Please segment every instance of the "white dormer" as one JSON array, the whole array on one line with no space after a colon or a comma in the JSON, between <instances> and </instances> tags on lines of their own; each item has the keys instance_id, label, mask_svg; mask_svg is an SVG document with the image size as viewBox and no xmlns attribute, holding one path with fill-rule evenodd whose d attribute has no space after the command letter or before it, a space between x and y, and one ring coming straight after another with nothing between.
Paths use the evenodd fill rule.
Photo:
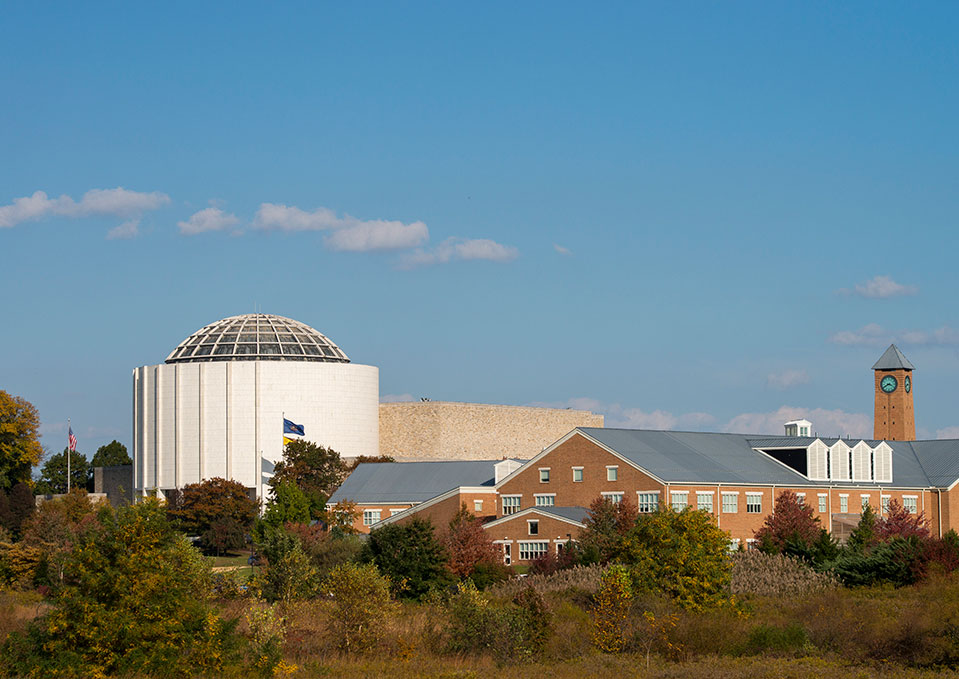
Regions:
<instances>
[{"instance_id":1,"label":"white dormer","mask_svg":"<svg viewBox=\"0 0 959 679\"><path fill-rule=\"evenodd\" d=\"M828 458L827 453L829 449L824 442L817 438L814 442L807 447L807 477L811 480L826 480L829 478L828 467Z\"/></svg>"},{"instance_id":2,"label":"white dormer","mask_svg":"<svg viewBox=\"0 0 959 679\"><path fill-rule=\"evenodd\" d=\"M811 436L812 428L812 424L809 420L802 419L794 420L785 423L785 436L794 437L806 437Z\"/></svg>"},{"instance_id":3,"label":"white dormer","mask_svg":"<svg viewBox=\"0 0 959 679\"><path fill-rule=\"evenodd\" d=\"M522 463L511 459L504 459L494 464L494 483L498 484L501 480L505 478L514 471L522 466Z\"/></svg>"},{"instance_id":4,"label":"white dormer","mask_svg":"<svg viewBox=\"0 0 959 679\"><path fill-rule=\"evenodd\" d=\"M830 479L838 481L847 481L851 479L850 458L850 454L851 448L841 439L835 442L830 448L829 452L830 462Z\"/></svg>"}]
</instances>

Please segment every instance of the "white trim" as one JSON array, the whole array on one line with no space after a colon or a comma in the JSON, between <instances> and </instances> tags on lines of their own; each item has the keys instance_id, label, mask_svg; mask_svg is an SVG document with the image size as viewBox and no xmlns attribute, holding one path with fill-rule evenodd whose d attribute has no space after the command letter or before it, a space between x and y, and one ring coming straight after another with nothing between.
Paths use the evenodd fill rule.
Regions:
<instances>
[{"instance_id":1,"label":"white trim","mask_svg":"<svg viewBox=\"0 0 959 679\"><path fill-rule=\"evenodd\" d=\"M534 493L533 496L534 498L539 497L554 497L555 499L556 493L554 492L550 493ZM501 497L508 497L511 495L504 495Z\"/></svg>"},{"instance_id":2,"label":"white trim","mask_svg":"<svg viewBox=\"0 0 959 679\"><path fill-rule=\"evenodd\" d=\"M525 516L530 513L536 513L541 517L555 519L582 528L586 525L571 519L547 512L541 507L532 507L522 510L514 514L504 516L493 521L483 524L484 530L521 517Z\"/></svg>"}]
</instances>

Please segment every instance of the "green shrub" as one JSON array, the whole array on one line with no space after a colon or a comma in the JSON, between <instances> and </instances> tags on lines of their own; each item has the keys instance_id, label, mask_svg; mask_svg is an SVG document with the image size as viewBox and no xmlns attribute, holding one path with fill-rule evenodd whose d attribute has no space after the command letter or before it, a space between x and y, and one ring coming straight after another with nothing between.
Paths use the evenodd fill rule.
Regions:
<instances>
[{"instance_id":1,"label":"green shrub","mask_svg":"<svg viewBox=\"0 0 959 679\"><path fill-rule=\"evenodd\" d=\"M903 538L895 537L888 541L878 543L869 552L861 552L855 549L846 549L828 567L846 586L863 586L886 583L896 586L910 585L916 581L923 549L922 541L916 537Z\"/></svg>"},{"instance_id":2,"label":"green shrub","mask_svg":"<svg viewBox=\"0 0 959 679\"><path fill-rule=\"evenodd\" d=\"M796 621L784 627L771 626L766 624L760 624L752 629L743 649L744 653L754 655L765 653L770 653L778 655L797 655L805 648L809 641L805 629Z\"/></svg>"},{"instance_id":3,"label":"green shrub","mask_svg":"<svg viewBox=\"0 0 959 679\"><path fill-rule=\"evenodd\" d=\"M348 653L358 653L372 650L381 639L387 622L398 610L392 598L389 579L380 574L375 565L350 563L334 567L322 585L322 590L333 597L334 610L329 620L329 630L337 646Z\"/></svg>"},{"instance_id":4,"label":"green shrub","mask_svg":"<svg viewBox=\"0 0 959 679\"><path fill-rule=\"evenodd\" d=\"M632 587L629 572L622 566L615 565L608 568L603 574L592 612L593 627L592 632L593 643L599 650L609 653L614 653L624 651L631 636L629 619L632 597Z\"/></svg>"},{"instance_id":5,"label":"green shrub","mask_svg":"<svg viewBox=\"0 0 959 679\"><path fill-rule=\"evenodd\" d=\"M316 595L320 582L315 568L301 546L297 543L276 561L269 564L261 578L263 596L270 601L282 601L286 602L311 598Z\"/></svg>"},{"instance_id":6,"label":"green shrub","mask_svg":"<svg viewBox=\"0 0 959 679\"><path fill-rule=\"evenodd\" d=\"M446 568L447 558L445 550L435 537L433 524L417 517L403 524L394 523L372 530L358 557L363 561L374 563L380 571L390 579L396 595L403 598L423 599L430 590L446 587L452 583L453 577Z\"/></svg>"}]
</instances>

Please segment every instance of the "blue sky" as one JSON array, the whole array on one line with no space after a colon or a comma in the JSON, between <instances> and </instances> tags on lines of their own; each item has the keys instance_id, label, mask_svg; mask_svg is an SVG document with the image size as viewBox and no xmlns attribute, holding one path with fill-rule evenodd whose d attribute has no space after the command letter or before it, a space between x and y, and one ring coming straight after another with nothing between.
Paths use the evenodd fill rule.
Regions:
<instances>
[{"instance_id":1,"label":"blue sky","mask_svg":"<svg viewBox=\"0 0 959 679\"><path fill-rule=\"evenodd\" d=\"M959 436L955 389L959 376L959 276L957 272L959 11L955 4L776 3L582 4L382 4L8 3L0 24L0 245L4 299L0 388L30 399L40 410L46 447L62 450L67 416L87 453L113 438L130 443L132 368L162 361L178 342L209 321L258 309L303 320L328 335L355 361L379 365L382 396L589 407L606 413L608 425L779 433L784 418L805 413L822 434L872 434L872 364L893 340L915 364L916 419L920 437Z\"/></svg>"}]
</instances>

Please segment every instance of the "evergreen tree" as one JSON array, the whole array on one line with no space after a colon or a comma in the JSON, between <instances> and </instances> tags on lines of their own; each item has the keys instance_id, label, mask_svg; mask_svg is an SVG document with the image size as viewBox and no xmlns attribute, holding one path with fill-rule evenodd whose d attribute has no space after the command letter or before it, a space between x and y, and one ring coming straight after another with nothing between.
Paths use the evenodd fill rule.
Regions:
<instances>
[{"instance_id":1,"label":"evergreen tree","mask_svg":"<svg viewBox=\"0 0 959 679\"><path fill-rule=\"evenodd\" d=\"M432 589L443 587L451 583L452 579L445 566L448 560L446 552L435 536L433 524L428 521L416 517L403 524L393 523L372 530L360 556L361 561L374 563L382 574L390 579L398 596L409 598L422 598Z\"/></svg>"},{"instance_id":2,"label":"evergreen tree","mask_svg":"<svg viewBox=\"0 0 959 679\"><path fill-rule=\"evenodd\" d=\"M44 465L41 471L41 475L35 489L39 495L54 494L65 494L67 490L67 479L68 455L70 468L69 473L71 488L86 488L89 480L89 464L84 455L78 451L71 452L68 448L64 448L63 452L52 456Z\"/></svg>"},{"instance_id":3,"label":"evergreen tree","mask_svg":"<svg viewBox=\"0 0 959 679\"><path fill-rule=\"evenodd\" d=\"M20 535L24 524L36 510L36 503L34 495L27 483L20 482L13 486L8 498L9 504L9 512L11 519L9 529L16 536Z\"/></svg>"},{"instance_id":4,"label":"evergreen tree","mask_svg":"<svg viewBox=\"0 0 959 679\"><path fill-rule=\"evenodd\" d=\"M126 465L132 465L132 460L125 446L114 439L110 444L99 447L91 460L90 467L102 467Z\"/></svg>"},{"instance_id":5,"label":"evergreen tree","mask_svg":"<svg viewBox=\"0 0 959 679\"><path fill-rule=\"evenodd\" d=\"M851 534L847 541L847 547L853 550L864 553L869 551L874 545L878 543L878 538L876 529L877 519L875 513L870 505L866 505L863 509L861 517L857 526Z\"/></svg>"}]
</instances>

